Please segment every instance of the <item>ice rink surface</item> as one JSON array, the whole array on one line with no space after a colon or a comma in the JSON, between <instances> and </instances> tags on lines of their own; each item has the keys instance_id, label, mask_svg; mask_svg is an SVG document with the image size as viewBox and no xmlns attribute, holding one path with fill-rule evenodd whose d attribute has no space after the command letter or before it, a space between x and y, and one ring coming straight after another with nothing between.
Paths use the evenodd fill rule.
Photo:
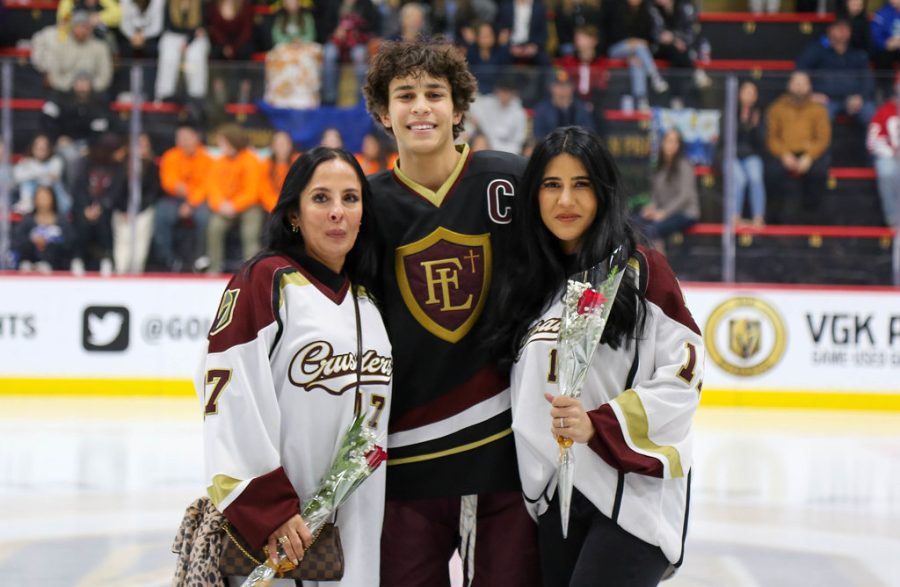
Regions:
<instances>
[{"instance_id":1,"label":"ice rink surface","mask_svg":"<svg viewBox=\"0 0 900 587\"><path fill-rule=\"evenodd\" d=\"M675 578L663 584L672 587L900 587L900 413L702 408L697 415L690 529L685 563ZM197 401L189 399L42 397L38 399L3 396L0 405L0 585L21 586L133 587L170 585L174 564L171 543L185 507L203 493L201 421ZM454 566L455 585L460 583Z\"/></svg>"}]
</instances>

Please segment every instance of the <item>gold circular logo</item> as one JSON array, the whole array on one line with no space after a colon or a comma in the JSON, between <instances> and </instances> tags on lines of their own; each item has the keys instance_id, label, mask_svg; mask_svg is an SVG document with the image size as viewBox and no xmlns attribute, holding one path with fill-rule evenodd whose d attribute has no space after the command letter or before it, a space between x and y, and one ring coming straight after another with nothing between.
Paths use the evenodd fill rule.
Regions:
<instances>
[{"instance_id":1,"label":"gold circular logo","mask_svg":"<svg viewBox=\"0 0 900 587\"><path fill-rule=\"evenodd\" d=\"M723 370L734 375L746 377L759 375L769 370L779 362L785 352L787 339L784 322L773 306L757 298L748 296L741 296L727 300L716 307L707 320L704 332L705 344L710 358Z\"/></svg>"}]
</instances>

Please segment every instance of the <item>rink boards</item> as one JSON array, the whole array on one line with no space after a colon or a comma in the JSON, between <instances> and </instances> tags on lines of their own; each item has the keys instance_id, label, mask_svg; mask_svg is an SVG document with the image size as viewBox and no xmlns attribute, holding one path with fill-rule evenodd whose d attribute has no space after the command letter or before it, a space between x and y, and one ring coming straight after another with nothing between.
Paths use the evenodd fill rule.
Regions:
<instances>
[{"instance_id":1,"label":"rink boards","mask_svg":"<svg viewBox=\"0 0 900 587\"><path fill-rule=\"evenodd\" d=\"M4 280L0 319L0 394L187 396L194 394L191 382L204 349L206 335L227 281L223 278L165 277L118 278L6 275ZM684 284L684 296L705 339L707 352L702 400L705 405L900 410L900 290L893 288L854 288L797 286L696 284Z\"/></svg>"}]
</instances>

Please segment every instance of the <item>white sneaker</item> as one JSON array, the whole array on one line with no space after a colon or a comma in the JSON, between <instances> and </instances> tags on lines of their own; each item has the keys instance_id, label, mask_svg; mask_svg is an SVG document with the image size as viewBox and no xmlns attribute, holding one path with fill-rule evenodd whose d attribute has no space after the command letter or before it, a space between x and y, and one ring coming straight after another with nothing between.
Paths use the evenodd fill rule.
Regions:
<instances>
[{"instance_id":1,"label":"white sneaker","mask_svg":"<svg viewBox=\"0 0 900 587\"><path fill-rule=\"evenodd\" d=\"M107 258L103 258L100 262L100 266L99 271L101 276L108 277L112 275L113 268L113 264L111 259Z\"/></svg>"},{"instance_id":2,"label":"white sneaker","mask_svg":"<svg viewBox=\"0 0 900 587\"><path fill-rule=\"evenodd\" d=\"M650 105L648 99L645 97L638 99L637 104L637 110L640 112L650 112Z\"/></svg>"},{"instance_id":3,"label":"white sneaker","mask_svg":"<svg viewBox=\"0 0 900 587\"><path fill-rule=\"evenodd\" d=\"M44 261L40 261L36 263L34 267L37 272L43 274L51 274L53 271L53 269L49 262Z\"/></svg>"},{"instance_id":4,"label":"white sneaker","mask_svg":"<svg viewBox=\"0 0 900 587\"><path fill-rule=\"evenodd\" d=\"M712 80L709 76L704 70L700 69L696 69L693 76L695 84L698 89L704 89L710 87L712 84Z\"/></svg>"},{"instance_id":5,"label":"white sneaker","mask_svg":"<svg viewBox=\"0 0 900 587\"><path fill-rule=\"evenodd\" d=\"M663 78L658 76L652 80L652 86L655 92L660 94L665 92L669 89L669 85Z\"/></svg>"},{"instance_id":6,"label":"white sneaker","mask_svg":"<svg viewBox=\"0 0 900 587\"><path fill-rule=\"evenodd\" d=\"M84 275L85 269L83 261L79 258L73 258L70 265L70 269L73 275L80 277Z\"/></svg>"},{"instance_id":7,"label":"white sneaker","mask_svg":"<svg viewBox=\"0 0 900 587\"><path fill-rule=\"evenodd\" d=\"M673 97L670 101L670 108L673 110L680 110L684 109L684 100L678 97Z\"/></svg>"},{"instance_id":8,"label":"white sneaker","mask_svg":"<svg viewBox=\"0 0 900 587\"><path fill-rule=\"evenodd\" d=\"M18 271L25 273L29 273L34 270L34 266L32 262L27 260L19 262Z\"/></svg>"}]
</instances>

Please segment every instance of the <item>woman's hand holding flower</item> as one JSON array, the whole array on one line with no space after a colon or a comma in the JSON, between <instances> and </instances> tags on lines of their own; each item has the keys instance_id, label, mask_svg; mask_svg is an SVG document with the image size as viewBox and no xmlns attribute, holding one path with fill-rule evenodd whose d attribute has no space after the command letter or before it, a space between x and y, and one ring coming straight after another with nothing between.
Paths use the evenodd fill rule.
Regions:
<instances>
[{"instance_id":1,"label":"woman's hand holding flower","mask_svg":"<svg viewBox=\"0 0 900 587\"><path fill-rule=\"evenodd\" d=\"M555 436L571 439L576 442L585 444L591 440L595 433L595 429L580 400L562 395L554 396L545 392L545 398L551 405L550 415L552 420L551 431Z\"/></svg>"},{"instance_id":2,"label":"woman's hand holding flower","mask_svg":"<svg viewBox=\"0 0 900 587\"><path fill-rule=\"evenodd\" d=\"M268 538L268 552L272 561L278 563L278 544L280 543L288 559L297 566L303 557L304 550L312 544L313 538L302 517L297 513L275 530Z\"/></svg>"}]
</instances>

